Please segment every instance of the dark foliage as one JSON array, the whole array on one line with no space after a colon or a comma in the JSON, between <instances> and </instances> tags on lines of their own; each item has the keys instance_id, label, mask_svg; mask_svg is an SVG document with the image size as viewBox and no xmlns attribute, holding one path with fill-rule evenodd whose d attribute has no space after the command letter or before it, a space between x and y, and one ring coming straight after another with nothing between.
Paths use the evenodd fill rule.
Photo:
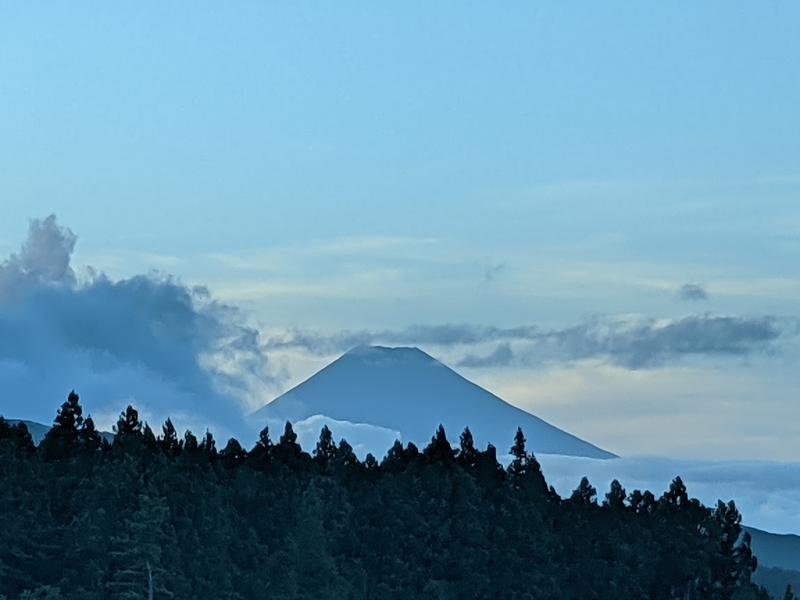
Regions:
<instances>
[{"instance_id":1,"label":"dark foliage","mask_svg":"<svg viewBox=\"0 0 800 600\"><path fill-rule=\"evenodd\" d=\"M12 427L0 418L0 599L75 598L90 600L153 598L196 599L471 599L730 599L767 598L766 593L749 582L756 564L733 502L710 509L689 498L680 478L658 499L648 491L627 493L616 481L598 504L596 489L584 478L570 497L562 500L548 485L520 430L515 438L508 470L497 463L495 447L478 450L468 429L460 437L460 450L453 450L441 426L425 449L395 444L380 463L371 455L362 463L344 440L337 444L325 427L311 456L301 449L290 423L275 444L265 428L250 452L231 439L219 453L211 433L199 440L188 431L181 439L169 420L158 439L131 406L120 416L113 445L103 443L90 419L83 419L77 395L72 394L59 411L54 429L36 449L24 425Z\"/></svg>"}]
</instances>

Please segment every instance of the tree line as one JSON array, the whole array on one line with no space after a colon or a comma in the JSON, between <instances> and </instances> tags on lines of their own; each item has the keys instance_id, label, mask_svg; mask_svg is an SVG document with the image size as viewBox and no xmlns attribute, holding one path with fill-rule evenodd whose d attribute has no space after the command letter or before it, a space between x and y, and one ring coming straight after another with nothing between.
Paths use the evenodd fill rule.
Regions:
<instances>
[{"instance_id":1,"label":"tree line","mask_svg":"<svg viewBox=\"0 0 800 600\"><path fill-rule=\"evenodd\" d=\"M345 439L337 443L326 426L310 454L300 447L290 422L275 442L266 427L249 451L233 438L220 450L212 435L179 434L168 419L157 436L130 405L119 417L111 444L100 435L73 391L59 409L52 428L37 447L23 423L11 425L0 417L0 599L11 600L257 599L654 599L767 599L767 593L750 582L757 565L747 534L741 535L741 517L733 501L709 508L690 498L680 477L659 497L640 489L629 493L615 480L602 498L585 477L570 496L561 498L547 482L520 429L511 446L512 461L504 469L493 446L478 450L467 428L454 449L441 426L424 449L397 441L380 461L370 454L360 461Z\"/></svg>"}]
</instances>

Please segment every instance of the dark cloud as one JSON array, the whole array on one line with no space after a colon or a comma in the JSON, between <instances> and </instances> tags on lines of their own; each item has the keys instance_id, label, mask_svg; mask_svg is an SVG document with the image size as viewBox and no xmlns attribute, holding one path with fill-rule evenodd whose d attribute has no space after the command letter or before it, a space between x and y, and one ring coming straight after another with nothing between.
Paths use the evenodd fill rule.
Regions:
<instances>
[{"instance_id":1,"label":"dark cloud","mask_svg":"<svg viewBox=\"0 0 800 600\"><path fill-rule=\"evenodd\" d=\"M706 315L697 315L674 320L595 318L567 328L547 330L534 326L504 328L463 325L416 326L394 331L346 332L329 336L295 331L282 338L267 341L267 348L293 347L320 354L339 352L360 344L430 345L454 347L496 342L497 346L485 355L469 353L458 364L465 367L486 367L598 358L631 369L653 367L689 356L719 357L742 356L774 350L780 337L797 334L796 322L774 317L741 317Z\"/></svg>"},{"instance_id":2,"label":"dark cloud","mask_svg":"<svg viewBox=\"0 0 800 600\"><path fill-rule=\"evenodd\" d=\"M381 344L388 345L439 345L446 346L467 345L493 341L534 338L542 333L537 327L527 326L507 328L444 323L443 325L414 325L399 330L355 331L344 331L331 334L323 334L300 329L293 329L284 334L267 340L264 347L269 350L295 348L314 354L323 355L344 351L359 345Z\"/></svg>"},{"instance_id":3,"label":"dark cloud","mask_svg":"<svg viewBox=\"0 0 800 600\"><path fill-rule=\"evenodd\" d=\"M564 329L549 331L531 338L513 353L507 344L501 344L491 353L482 357L469 357L469 361L462 361L462 366L505 366L516 362L526 364L557 360L576 360L598 358L632 370L657 366L689 356L716 357L743 356L771 350L775 343L789 328L787 322L771 317L746 318L705 315L664 322L652 320L622 321L595 320Z\"/></svg>"},{"instance_id":4,"label":"dark cloud","mask_svg":"<svg viewBox=\"0 0 800 600\"><path fill-rule=\"evenodd\" d=\"M484 270L484 283L489 284L493 282L506 270L507 266L506 262L502 262L487 266Z\"/></svg>"},{"instance_id":5,"label":"dark cloud","mask_svg":"<svg viewBox=\"0 0 800 600\"><path fill-rule=\"evenodd\" d=\"M514 360L514 355L510 345L507 341L497 345L494 351L487 355L482 356L469 354L460 361L459 360L458 366L470 368L474 368L487 367L510 364Z\"/></svg>"},{"instance_id":6,"label":"dark cloud","mask_svg":"<svg viewBox=\"0 0 800 600\"><path fill-rule=\"evenodd\" d=\"M4 386L1 412L7 415L49 421L65 395L73 387L80 392L89 411L112 414L133 401L155 420L171 415L187 423L219 423L224 431L240 431L241 418L250 393L270 380L266 359L256 331L246 326L235 309L215 302L204 288L189 288L173 278L153 274L114 281L102 275L91 275L86 281L79 281L69 262L77 239L71 231L59 227L54 216L31 222L28 238L19 252L0 265L0 379Z\"/></svg>"},{"instance_id":7,"label":"dark cloud","mask_svg":"<svg viewBox=\"0 0 800 600\"><path fill-rule=\"evenodd\" d=\"M699 284L687 283L680 287L678 291L678 296L681 300L690 301L703 301L708 300L708 294L705 288Z\"/></svg>"}]
</instances>

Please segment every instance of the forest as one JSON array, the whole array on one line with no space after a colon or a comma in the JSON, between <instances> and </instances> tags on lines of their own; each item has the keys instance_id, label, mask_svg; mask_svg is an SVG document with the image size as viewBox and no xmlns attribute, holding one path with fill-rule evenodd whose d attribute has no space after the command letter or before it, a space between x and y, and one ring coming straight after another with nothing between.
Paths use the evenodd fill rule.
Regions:
<instances>
[{"instance_id":1,"label":"forest","mask_svg":"<svg viewBox=\"0 0 800 600\"><path fill-rule=\"evenodd\" d=\"M757 564L734 501L707 507L691 497L678 477L659 498L649 491L625 491L617 481L600 494L585 477L569 497L560 497L547 483L520 430L510 443L513 460L503 468L494 447L475 448L469 429L464 430L455 449L440 426L424 449L397 441L380 461L371 455L360 461L347 441L336 442L324 427L315 448L307 453L298 444L290 422L274 441L266 427L249 451L233 438L219 450L212 435L179 434L169 419L156 435L131 406L119 417L112 444L101 436L74 391L58 410L52 428L37 447L24 424L11 425L0 417L0 596L3 600L264 599L726 599L767 599L769 595L750 581Z\"/></svg>"}]
</instances>

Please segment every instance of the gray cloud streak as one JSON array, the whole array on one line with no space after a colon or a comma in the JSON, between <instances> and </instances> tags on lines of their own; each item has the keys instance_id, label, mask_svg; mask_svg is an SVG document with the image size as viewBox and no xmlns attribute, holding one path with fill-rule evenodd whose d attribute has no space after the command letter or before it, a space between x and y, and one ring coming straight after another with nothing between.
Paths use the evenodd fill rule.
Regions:
<instances>
[{"instance_id":1,"label":"gray cloud streak","mask_svg":"<svg viewBox=\"0 0 800 600\"><path fill-rule=\"evenodd\" d=\"M347 350L358 345L373 344L390 344L401 345L424 344L448 346L465 345L504 340L533 338L541 334L540 330L533 326L525 326L508 328L457 324L444 324L442 325L413 325L403 329L370 331L344 331L331 334L326 334L300 329L289 330L285 335L277 336L267 340L265 346L267 350L298 348L313 354L324 355Z\"/></svg>"},{"instance_id":2,"label":"gray cloud streak","mask_svg":"<svg viewBox=\"0 0 800 600\"><path fill-rule=\"evenodd\" d=\"M689 356L722 357L743 356L776 350L780 337L797 335L797 322L772 316L743 317L706 315L689 316L674 320L596 318L567 328L548 330L534 326L523 326L506 328L466 325L414 326L398 330L347 332L327 335L295 330L283 337L267 340L267 349L298 348L314 354L327 354L343 351L360 344L435 345L450 347L475 345L496 342L497 346L487 354L468 353L458 364L464 367L487 367L599 358L630 369L653 367Z\"/></svg>"}]
</instances>

